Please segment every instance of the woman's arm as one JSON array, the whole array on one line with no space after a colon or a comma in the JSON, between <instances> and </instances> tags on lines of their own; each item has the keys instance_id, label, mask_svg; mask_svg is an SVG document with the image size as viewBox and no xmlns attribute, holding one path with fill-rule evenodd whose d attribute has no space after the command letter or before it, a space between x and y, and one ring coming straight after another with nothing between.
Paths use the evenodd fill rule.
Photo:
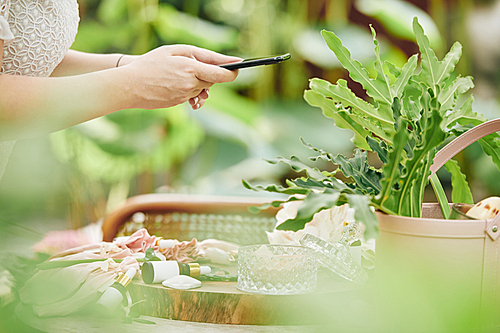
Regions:
<instances>
[{"instance_id":1,"label":"woman's arm","mask_svg":"<svg viewBox=\"0 0 500 333\"><path fill-rule=\"evenodd\" d=\"M229 57L209 51L189 46L176 46L174 47L160 47L119 68L111 68L85 74L62 77L41 78L24 76L0 75L0 140L15 139L59 130L121 109L134 108L154 109L170 107L184 102L199 95L215 83L228 82L236 78L237 72L225 70L216 65L240 60L239 58Z\"/></svg>"},{"instance_id":2,"label":"woman's arm","mask_svg":"<svg viewBox=\"0 0 500 333\"><path fill-rule=\"evenodd\" d=\"M59 65L54 70L51 76L56 77L69 76L88 73L117 67L118 61L119 59L120 65L128 64L139 56L116 54L95 54L82 52L73 50L69 50Z\"/></svg>"}]
</instances>

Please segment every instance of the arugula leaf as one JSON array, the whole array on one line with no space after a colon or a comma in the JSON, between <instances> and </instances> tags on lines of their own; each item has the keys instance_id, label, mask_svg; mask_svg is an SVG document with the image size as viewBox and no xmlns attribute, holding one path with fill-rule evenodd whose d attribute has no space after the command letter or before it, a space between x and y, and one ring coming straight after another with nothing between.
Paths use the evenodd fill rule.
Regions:
<instances>
[{"instance_id":1,"label":"arugula leaf","mask_svg":"<svg viewBox=\"0 0 500 333\"><path fill-rule=\"evenodd\" d=\"M483 116L474 112L472 108L473 100L472 94L462 105L459 109L448 113L444 118L441 124L442 129L454 127L453 126L457 123L461 125L467 125L471 124L474 125L478 125L482 123L487 120Z\"/></svg>"},{"instance_id":2,"label":"arugula leaf","mask_svg":"<svg viewBox=\"0 0 500 333\"><path fill-rule=\"evenodd\" d=\"M460 168L458 164L459 163L452 159L444 164L444 166L451 175L452 191L452 203L459 203L474 204L473 197L466 180L466 176L462 173Z\"/></svg>"},{"instance_id":3,"label":"arugula leaf","mask_svg":"<svg viewBox=\"0 0 500 333\"><path fill-rule=\"evenodd\" d=\"M425 35L422 26L418 23L418 19L415 17L413 21L413 29L416 36L417 43L421 52L422 68L423 69L418 76L419 80L427 84L432 89L435 91L449 78L450 74L454 69L456 64L461 56L462 48L459 42L454 43L449 52L442 61L438 60L434 52L430 47L429 39Z\"/></svg>"},{"instance_id":4,"label":"arugula leaf","mask_svg":"<svg viewBox=\"0 0 500 333\"><path fill-rule=\"evenodd\" d=\"M325 116L331 118L335 121L335 125L340 128L345 129L351 130L354 134L354 136L351 140L355 145L361 148L365 149L369 149L369 147L366 143L364 138L370 133L367 130L354 121L344 112L339 112L335 102L330 99L325 98L320 94L312 90L307 90L304 94L304 98L310 105L315 106L321 108Z\"/></svg>"},{"instance_id":5,"label":"arugula leaf","mask_svg":"<svg viewBox=\"0 0 500 333\"><path fill-rule=\"evenodd\" d=\"M428 126L422 134L421 141L421 145L416 147L414 151L414 156L406 162L405 171L400 180L402 182L401 189L401 194L396 211L401 215L406 216L415 216L420 217L422 208L420 205L422 193L421 193L423 186L419 183L427 184L428 180L427 178L430 173L429 169L430 165L428 165L435 155L436 147L444 141L446 134L441 129L439 125L442 119L438 111L433 110L432 114L428 121ZM404 197L409 195L412 200L408 200ZM415 201L418 204L414 205Z\"/></svg>"},{"instance_id":6,"label":"arugula leaf","mask_svg":"<svg viewBox=\"0 0 500 333\"><path fill-rule=\"evenodd\" d=\"M492 160L499 169L500 169L500 135L497 133L493 133L487 136L486 136L478 141L482 148L485 153L492 158Z\"/></svg>"},{"instance_id":7,"label":"arugula leaf","mask_svg":"<svg viewBox=\"0 0 500 333\"><path fill-rule=\"evenodd\" d=\"M401 74L401 69L396 66L396 65L391 62L387 60L385 60L384 63L388 68L390 73L394 75L397 79Z\"/></svg>"},{"instance_id":8,"label":"arugula leaf","mask_svg":"<svg viewBox=\"0 0 500 333\"><path fill-rule=\"evenodd\" d=\"M454 108L456 104L457 96L458 96L466 92L470 89L474 87L471 77L461 77L459 76L453 81L449 87L442 89L438 97L438 100L441 105L441 113L443 116L443 113Z\"/></svg>"},{"instance_id":9,"label":"arugula leaf","mask_svg":"<svg viewBox=\"0 0 500 333\"><path fill-rule=\"evenodd\" d=\"M354 153L353 157L348 159L344 156L340 154L332 158L332 162L339 165L339 168L345 176L354 180L357 188L361 189L364 193L373 194L378 194L381 190L380 180L382 176L380 172L372 167L367 163L367 153L358 149Z\"/></svg>"},{"instance_id":10,"label":"arugula leaf","mask_svg":"<svg viewBox=\"0 0 500 333\"><path fill-rule=\"evenodd\" d=\"M305 171L309 177L318 180L322 180L328 178L320 170L316 168L312 168L305 164L296 156L292 156L288 159L281 157L276 158L278 159L272 160L265 160L271 164L277 164L280 162L282 162L289 165L294 171L299 172Z\"/></svg>"},{"instance_id":11,"label":"arugula leaf","mask_svg":"<svg viewBox=\"0 0 500 333\"><path fill-rule=\"evenodd\" d=\"M346 195L349 206L355 209L355 220L364 224L365 228L365 234L364 232L365 239L375 238L379 238L378 220L374 212L371 208L370 204L371 198L367 196L355 195L350 195Z\"/></svg>"},{"instance_id":12,"label":"arugula leaf","mask_svg":"<svg viewBox=\"0 0 500 333\"><path fill-rule=\"evenodd\" d=\"M322 191L326 189L330 189L335 190L340 192L355 193L355 189L351 187L337 179L332 177L329 181L318 181L310 179L304 178L299 178L291 181L295 186L307 189L314 190L320 190Z\"/></svg>"},{"instance_id":13,"label":"arugula leaf","mask_svg":"<svg viewBox=\"0 0 500 333\"><path fill-rule=\"evenodd\" d=\"M253 186L243 179L242 182L245 188L256 191L265 191L269 192L285 194L289 195L302 194L308 194L310 190L306 189L297 187L298 188L292 188L290 187L286 188L282 186L278 185L269 185L265 187L264 187L260 185Z\"/></svg>"},{"instance_id":14,"label":"arugula leaf","mask_svg":"<svg viewBox=\"0 0 500 333\"><path fill-rule=\"evenodd\" d=\"M322 103L329 109L325 111L322 107L325 116L333 118L333 114L346 113L342 115L343 119L350 118L350 124L354 119L354 124L361 125L361 127L387 140L390 140L390 135L394 132L393 125L393 118L387 119L381 116L380 110L383 106L377 109L371 104L366 102L354 94L347 86L347 81L340 79L335 86L326 81L319 79L312 79L310 82L311 91L319 93L322 97L328 101L332 101L334 103L328 103L323 100L317 101L311 100L307 90L305 94L305 99L312 105L321 107ZM355 132L360 132L362 131L349 128ZM359 136L364 138L363 133ZM343 105L340 109L338 105Z\"/></svg>"},{"instance_id":15,"label":"arugula leaf","mask_svg":"<svg viewBox=\"0 0 500 333\"><path fill-rule=\"evenodd\" d=\"M278 226L277 225L276 229L281 230L288 230L297 231L304 228L304 225L312 220L313 216L318 212L325 209L329 209L337 205L340 197L340 193L328 191L324 193L319 193L311 192L303 201L301 205L298 210L297 215L295 218L287 220Z\"/></svg>"},{"instance_id":16,"label":"arugula leaf","mask_svg":"<svg viewBox=\"0 0 500 333\"><path fill-rule=\"evenodd\" d=\"M390 105L394 97L389 78L384 72L382 62L380 58L380 50L378 41L376 39L376 33L372 25L370 23L370 27L372 34L373 38L373 42L375 46L374 51L376 56L376 60L374 66L377 72L376 82L377 82L386 89L387 89L384 95L389 98L389 103Z\"/></svg>"},{"instance_id":17,"label":"arugula leaf","mask_svg":"<svg viewBox=\"0 0 500 333\"><path fill-rule=\"evenodd\" d=\"M386 164L388 160L387 156L388 152L388 147L385 141L374 139L370 137L366 137L367 141L370 147L379 157L383 164Z\"/></svg>"},{"instance_id":18,"label":"arugula leaf","mask_svg":"<svg viewBox=\"0 0 500 333\"><path fill-rule=\"evenodd\" d=\"M338 60L349 73L350 77L355 81L360 83L366 91L368 95L378 102L383 104L390 105L392 104L392 100L390 96L389 87L376 80L371 79L368 74L368 71L357 61L352 58L348 49L343 46L341 40L332 32L324 30L321 33L330 49L334 52ZM391 119L392 115L388 112L385 113L381 116L386 119ZM385 111L390 111L389 109Z\"/></svg>"},{"instance_id":19,"label":"arugula leaf","mask_svg":"<svg viewBox=\"0 0 500 333\"><path fill-rule=\"evenodd\" d=\"M376 198L376 202L381 210L385 212L393 215L397 214L397 202L401 192L401 183L399 179L401 175L399 166L402 162L404 154L404 148L409 139L409 135L407 127L407 121L402 118L397 119L398 125L398 131L395 136L394 141L395 143L393 148L389 152L387 156L388 161L384 165L382 170L384 176L381 181L382 191Z\"/></svg>"},{"instance_id":20,"label":"arugula leaf","mask_svg":"<svg viewBox=\"0 0 500 333\"><path fill-rule=\"evenodd\" d=\"M405 86L407 85L417 66L418 55L415 54L410 57L403 67L400 74L391 88L394 97L401 97L404 91Z\"/></svg>"}]
</instances>

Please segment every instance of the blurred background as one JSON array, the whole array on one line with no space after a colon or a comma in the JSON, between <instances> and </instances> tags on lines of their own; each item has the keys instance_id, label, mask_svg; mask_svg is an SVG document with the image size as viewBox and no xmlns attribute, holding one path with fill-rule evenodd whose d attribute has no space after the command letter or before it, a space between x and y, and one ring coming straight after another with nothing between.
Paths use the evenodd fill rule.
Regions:
<instances>
[{"instance_id":1,"label":"blurred background","mask_svg":"<svg viewBox=\"0 0 500 333\"><path fill-rule=\"evenodd\" d=\"M142 193L165 192L248 196L257 195L241 186L241 179L254 183L278 183L291 176L288 167L270 165L261 159L297 155L305 161L310 152L300 143L299 138L333 153L352 154L351 133L335 128L333 122L322 115L320 110L307 105L302 97L311 77L320 77L335 83L339 78L349 79L319 33L321 29L333 30L352 52L353 56L365 65L375 61L369 23L376 28L384 58L401 67L409 56L418 52L411 27L412 18L418 16L439 58L443 57L453 42L458 41L465 47L456 71L463 76L472 75L474 79L475 110L490 119L500 117L498 101L500 69L500 1L492 0L280 0L79 0L81 21L73 49L87 52L141 54L163 44L189 44L245 58L291 53L292 59L280 65L241 70L236 82L214 86L206 104L200 111L192 111L187 103L170 109L151 110L125 110L49 135L17 142L0 186L0 240L3 248L36 242L46 231L78 228L97 221L125 198ZM488 180L499 179L500 173L479 148L473 145L458 157L472 187L476 201L490 195L500 195L500 183ZM349 80L350 87L363 96L361 88ZM29 246L22 245L21 252L30 250Z\"/></svg>"}]
</instances>

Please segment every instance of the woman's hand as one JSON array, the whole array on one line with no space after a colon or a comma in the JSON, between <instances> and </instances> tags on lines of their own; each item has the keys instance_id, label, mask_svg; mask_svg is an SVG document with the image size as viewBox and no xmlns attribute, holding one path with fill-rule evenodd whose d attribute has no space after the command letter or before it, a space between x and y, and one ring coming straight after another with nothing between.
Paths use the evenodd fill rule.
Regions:
<instances>
[{"instance_id":1,"label":"woman's hand","mask_svg":"<svg viewBox=\"0 0 500 333\"><path fill-rule=\"evenodd\" d=\"M127 70L132 84L130 93L133 99L133 107L150 109L170 107L188 101L193 109L199 109L208 97L208 90L214 83L231 82L237 77L238 71L230 71L219 67L218 65L241 61L241 58L227 56L207 50L187 45L173 45L160 47L141 56L124 56L119 63L123 70Z\"/></svg>"}]
</instances>

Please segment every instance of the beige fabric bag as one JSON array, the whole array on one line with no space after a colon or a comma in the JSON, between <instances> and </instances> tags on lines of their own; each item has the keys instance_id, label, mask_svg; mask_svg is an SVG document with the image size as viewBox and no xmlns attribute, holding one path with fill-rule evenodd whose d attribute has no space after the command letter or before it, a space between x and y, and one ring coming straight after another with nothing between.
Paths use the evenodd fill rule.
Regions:
<instances>
[{"instance_id":1,"label":"beige fabric bag","mask_svg":"<svg viewBox=\"0 0 500 333\"><path fill-rule=\"evenodd\" d=\"M497 237L500 233L500 214L493 220L443 220L439 204L424 204L422 218L415 218L386 215L378 212L381 236L376 243L376 256L375 275L378 287L377 297L382 318L380 325L390 331L413 332L500 332L500 241ZM500 118L475 127L457 138L440 151L435 157L431 172L435 172L450 158L473 142L489 134L500 130Z\"/></svg>"}]
</instances>

